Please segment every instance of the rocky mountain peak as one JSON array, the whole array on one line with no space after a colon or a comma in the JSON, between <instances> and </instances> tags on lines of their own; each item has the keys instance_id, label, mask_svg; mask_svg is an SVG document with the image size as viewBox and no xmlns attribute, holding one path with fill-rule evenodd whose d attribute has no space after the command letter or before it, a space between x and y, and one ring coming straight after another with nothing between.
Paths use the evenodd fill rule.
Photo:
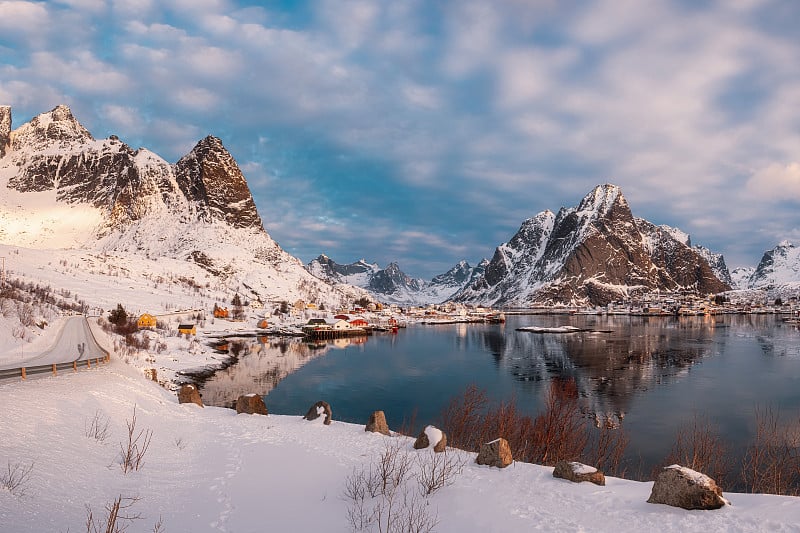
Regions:
<instances>
[{"instance_id":1,"label":"rocky mountain peak","mask_svg":"<svg viewBox=\"0 0 800 533\"><path fill-rule=\"evenodd\" d=\"M597 186L588 194L581 201L577 209L578 214L594 214L594 218L607 217L615 210L619 210L630 213L630 209L626 200L618 186L608 183Z\"/></svg>"},{"instance_id":2,"label":"rocky mountain peak","mask_svg":"<svg viewBox=\"0 0 800 533\"><path fill-rule=\"evenodd\" d=\"M3 157L10 142L11 125L12 123L11 107L6 105L0 105L0 157Z\"/></svg>"},{"instance_id":3,"label":"rocky mountain peak","mask_svg":"<svg viewBox=\"0 0 800 533\"><path fill-rule=\"evenodd\" d=\"M755 270L750 277L747 284L751 288L761 288L785 284L800 279L800 249L788 240L783 240L774 248L765 252Z\"/></svg>"},{"instance_id":4,"label":"rocky mountain peak","mask_svg":"<svg viewBox=\"0 0 800 533\"><path fill-rule=\"evenodd\" d=\"M220 220L238 228L262 228L262 223L246 181L236 162L218 137L208 136L196 144L189 154L180 159L175 166L175 178L182 192L196 204L198 213L202 218Z\"/></svg>"},{"instance_id":5,"label":"rocky mountain peak","mask_svg":"<svg viewBox=\"0 0 800 533\"><path fill-rule=\"evenodd\" d=\"M15 150L25 147L40 149L53 144L63 146L73 142L86 142L94 140L89 131L75 119L69 107L65 105L60 105L49 111L36 116L29 122L21 126L10 134L10 147ZM9 127L10 125L10 108L9 110Z\"/></svg>"},{"instance_id":6,"label":"rocky mountain peak","mask_svg":"<svg viewBox=\"0 0 800 533\"><path fill-rule=\"evenodd\" d=\"M624 295L626 286L668 289L692 288L702 293L718 292L728 287L714 275L705 259L666 230L641 219L634 219L629 206L619 187L609 184L596 186L576 207L560 209L557 215L545 211L523 223L516 235L509 242L498 246L482 277L454 296L455 300L496 305L543 303L559 303L570 304L587 303L603 305Z\"/></svg>"}]
</instances>

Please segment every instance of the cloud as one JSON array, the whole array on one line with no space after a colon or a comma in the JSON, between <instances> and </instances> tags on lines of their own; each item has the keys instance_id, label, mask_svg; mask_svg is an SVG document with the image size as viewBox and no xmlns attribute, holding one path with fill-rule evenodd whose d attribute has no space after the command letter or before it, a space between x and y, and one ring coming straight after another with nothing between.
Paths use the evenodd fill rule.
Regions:
<instances>
[{"instance_id":1,"label":"cloud","mask_svg":"<svg viewBox=\"0 0 800 533\"><path fill-rule=\"evenodd\" d=\"M46 41L41 31L43 27L48 27L51 23L49 13L44 4L37 2L15 1L0 1L0 34L4 39L13 40L14 44L29 47L38 48L44 45Z\"/></svg>"},{"instance_id":2,"label":"cloud","mask_svg":"<svg viewBox=\"0 0 800 533\"><path fill-rule=\"evenodd\" d=\"M776 231L761 222L768 216L787 229L800 226L793 209L762 210L765 204L798 197L792 168L800 145L800 51L786 9L767 1L707 2L604 0L579 4L550 1L381 2L369 0L308 2L296 10L284 2L256 8L230 0L113 1L104 10L93 0L41 3L0 1L0 34L13 36L13 58L0 67L0 99L15 105L15 116L30 116L64 102L92 129L111 130L130 143L141 143L173 162L205 134L219 135L247 172L268 229L286 249L344 254L423 265L423 257L439 264L434 247L453 264L464 255L480 257L511 236L525 217L576 203L595 184L611 180L622 187L637 215L689 231L697 243L714 242L743 254L742 240L717 236L748 230L747 249L763 251ZM342 229L357 222L381 237L354 238ZM387 244L399 230L404 236L397 245ZM320 242L340 244L320 251Z\"/></svg>"},{"instance_id":3,"label":"cloud","mask_svg":"<svg viewBox=\"0 0 800 533\"><path fill-rule=\"evenodd\" d=\"M100 112L103 122L107 125L109 129L117 131L124 131L129 135L139 135L143 130L145 125L139 112L136 108L132 107L113 104L107 104L102 107Z\"/></svg>"},{"instance_id":4,"label":"cloud","mask_svg":"<svg viewBox=\"0 0 800 533\"><path fill-rule=\"evenodd\" d=\"M772 164L758 171L748 180L746 185L748 193L758 198L771 201L778 201L800 203L800 163L793 162L788 164Z\"/></svg>"}]
</instances>

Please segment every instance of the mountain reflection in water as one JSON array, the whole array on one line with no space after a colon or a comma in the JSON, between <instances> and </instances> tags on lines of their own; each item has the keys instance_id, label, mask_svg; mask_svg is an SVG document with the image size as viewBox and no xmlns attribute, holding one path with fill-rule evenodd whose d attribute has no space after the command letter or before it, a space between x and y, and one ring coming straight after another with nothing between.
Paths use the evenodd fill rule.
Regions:
<instances>
[{"instance_id":1,"label":"mountain reflection in water","mask_svg":"<svg viewBox=\"0 0 800 533\"><path fill-rule=\"evenodd\" d=\"M231 344L238 343L239 361L234 365L218 372L203 382L200 386L204 403L212 406L234 407L237 399L241 395L255 393L266 395L283 379L303 366L309 361L324 354L334 346L344 347L350 344L341 342L323 343L306 343L294 338L279 338L259 337L231 339ZM336 341L350 341L350 339L336 339Z\"/></svg>"}]
</instances>

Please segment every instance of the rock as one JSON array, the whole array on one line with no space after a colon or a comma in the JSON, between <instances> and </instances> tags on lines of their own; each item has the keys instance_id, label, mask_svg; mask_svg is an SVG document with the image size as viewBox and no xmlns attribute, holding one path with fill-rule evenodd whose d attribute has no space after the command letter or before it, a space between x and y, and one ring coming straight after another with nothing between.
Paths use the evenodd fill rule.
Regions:
<instances>
[{"instance_id":1,"label":"rock","mask_svg":"<svg viewBox=\"0 0 800 533\"><path fill-rule=\"evenodd\" d=\"M192 151L177 162L174 167L175 179L184 195L196 205L199 214L205 219L214 219L221 220L234 227L262 229L262 223L245 178L234 159L224 146L219 138L208 136L196 144Z\"/></svg>"},{"instance_id":2,"label":"rock","mask_svg":"<svg viewBox=\"0 0 800 533\"><path fill-rule=\"evenodd\" d=\"M365 427L365 431L370 432L375 432L387 435L391 434L386 420L384 411L378 410L372 413L368 422Z\"/></svg>"},{"instance_id":3,"label":"rock","mask_svg":"<svg viewBox=\"0 0 800 533\"><path fill-rule=\"evenodd\" d=\"M476 463L482 465L487 465L500 468L504 468L513 462L512 453L508 441L502 437L490 442L482 444L480 450L476 459Z\"/></svg>"},{"instance_id":4,"label":"rock","mask_svg":"<svg viewBox=\"0 0 800 533\"><path fill-rule=\"evenodd\" d=\"M4 156L7 148L10 143L10 136L12 120L11 106L2 105L0 108L0 157Z\"/></svg>"},{"instance_id":5,"label":"rock","mask_svg":"<svg viewBox=\"0 0 800 533\"><path fill-rule=\"evenodd\" d=\"M310 421L316 419L321 416L325 416L323 424L330 425L332 421L332 411L330 405L326 402L322 401L318 401L311 407L303 418Z\"/></svg>"},{"instance_id":6,"label":"rock","mask_svg":"<svg viewBox=\"0 0 800 533\"><path fill-rule=\"evenodd\" d=\"M269 415L265 404L261 396L256 394L248 394L246 395L240 395L237 400L236 405L236 409L237 413Z\"/></svg>"},{"instance_id":7,"label":"rock","mask_svg":"<svg viewBox=\"0 0 800 533\"><path fill-rule=\"evenodd\" d=\"M444 452L446 447L447 441L446 434L437 428L431 425L425 427L416 440L413 446L416 449L423 449L433 447L435 453Z\"/></svg>"},{"instance_id":8,"label":"rock","mask_svg":"<svg viewBox=\"0 0 800 533\"><path fill-rule=\"evenodd\" d=\"M193 403L201 407L204 407L200 394L198 390L195 385L189 384L185 384L181 386L178 392L178 399L180 404L187 403Z\"/></svg>"},{"instance_id":9,"label":"rock","mask_svg":"<svg viewBox=\"0 0 800 533\"><path fill-rule=\"evenodd\" d=\"M555 466L552 477L564 479L577 483L587 481L601 486L605 486L605 478L603 473L594 467L577 462L560 461Z\"/></svg>"},{"instance_id":10,"label":"rock","mask_svg":"<svg viewBox=\"0 0 800 533\"><path fill-rule=\"evenodd\" d=\"M678 507L689 510L709 510L721 508L729 502L722 496L722 490L712 478L688 468L677 465L672 465L664 468L655 480L648 503L658 503Z\"/></svg>"}]
</instances>

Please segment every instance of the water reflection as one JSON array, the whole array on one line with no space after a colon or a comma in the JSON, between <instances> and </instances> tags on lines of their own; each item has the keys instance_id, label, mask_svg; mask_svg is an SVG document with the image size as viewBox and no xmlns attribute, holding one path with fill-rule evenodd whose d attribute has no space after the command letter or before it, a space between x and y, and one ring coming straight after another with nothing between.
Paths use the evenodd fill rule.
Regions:
<instances>
[{"instance_id":1,"label":"water reflection","mask_svg":"<svg viewBox=\"0 0 800 533\"><path fill-rule=\"evenodd\" d=\"M719 324L714 320L660 318L652 320L635 318L583 317L565 320L595 331L563 334L519 332L477 327L474 332L487 352L491 353L497 365L518 381L548 382L554 379L574 380L585 403L587 413L609 425L616 425L629 409L634 396L657 385L667 384L684 376L692 366L704 358L721 351L724 337L718 339L715 331ZM537 317L538 325L552 326L563 325L565 318Z\"/></svg>"},{"instance_id":2,"label":"water reflection","mask_svg":"<svg viewBox=\"0 0 800 533\"><path fill-rule=\"evenodd\" d=\"M234 407L237 399L240 395L254 393L265 395L275 388L282 379L296 371L310 361L325 354L330 350L336 348L343 348L364 340L355 338L307 343L295 338L279 338L259 337L231 339L231 345L236 342L239 360L235 365L216 373L199 386L204 400L207 405Z\"/></svg>"}]
</instances>

